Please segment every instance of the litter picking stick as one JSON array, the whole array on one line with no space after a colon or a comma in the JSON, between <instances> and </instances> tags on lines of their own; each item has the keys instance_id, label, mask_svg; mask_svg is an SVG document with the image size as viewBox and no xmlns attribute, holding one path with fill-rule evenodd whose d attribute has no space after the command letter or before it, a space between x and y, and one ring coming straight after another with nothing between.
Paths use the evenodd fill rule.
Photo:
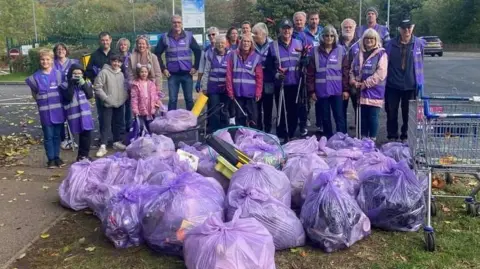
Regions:
<instances>
[{"instance_id":1,"label":"litter picking stick","mask_svg":"<svg viewBox=\"0 0 480 269\"><path fill-rule=\"evenodd\" d=\"M360 100L360 92L357 91L357 99L356 116L356 134L357 138L361 139L361 117Z\"/></svg>"},{"instance_id":2,"label":"litter picking stick","mask_svg":"<svg viewBox=\"0 0 480 269\"><path fill-rule=\"evenodd\" d=\"M279 106L277 112L278 117L277 120L277 127L280 125L282 109L283 107L283 110L285 118L285 124L286 132L288 132L288 126L287 113L285 100L284 89L284 84L282 80L279 99Z\"/></svg>"},{"instance_id":3,"label":"litter picking stick","mask_svg":"<svg viewBox=\"0 0 480 269\"><path fill-rule=\"evenodd\" d=\"M68 121L66 121L67 130L70 137L70 142L69 142L71 146L73 153L75 150L75 139L71 131Z\"/></svg>"}]
</instances>

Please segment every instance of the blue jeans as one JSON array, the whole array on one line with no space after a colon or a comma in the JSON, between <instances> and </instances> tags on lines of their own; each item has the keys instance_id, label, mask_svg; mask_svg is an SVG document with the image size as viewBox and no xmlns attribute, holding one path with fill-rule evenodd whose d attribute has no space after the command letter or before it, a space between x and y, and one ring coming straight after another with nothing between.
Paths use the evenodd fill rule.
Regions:
<instances>
[{"instance_id":1,"label":"blue jeans","mask_svg":"<svg viewBox=\"0 0 480 269\"><path fill-rule=\"evenodd\" d=\"M324 135L329 139L333 134L331 116L332 112L334 118L337 132L345 133L347 132L346 127L346 122L345 117L343 111L343 100L341 95L337 96L331 96L323 98L318 98L316 106L318 106L317 113L321 111L321 119L322 119ZM319 118L318 114L316 118Z\"/></svg>"},{"instance_id":2,"label":"blue jeans","mask_svg":"<svg viewBox=\"0 0 480 269\"><path fill-rule=\"evenodd\" d=\"M178 96L180 89L181 84L184 96L186 104L186 109L190 111L193 107L193 80L191 74L172 74L168 79L169 101L168 106L168 110L173 110L177 109Z\"/></svg>"},{"instance_id":3,"label":"blue jeans","mask_svg":"<svg viewBox=\"0 0 480 269\"><path fill-rule=\"evenodd\" d=\"M62 124L44 125L42 125L42 128L44 136L44 146L48 160L49 161L53 161L57 159L59 159L61 138L60 140L63 123Z\"/></svg>"},{"instance_id":4,"label":"blue jeans","mask_svg":"<svg viewBox=\"0 0 480 269\"><path fill-rule=\"evenodd\" d=\"M378 124L380 108L378 107L367 105L361 105L361 133L362 137L376 138L378 133Z\"/></svg>"}]
</instances>

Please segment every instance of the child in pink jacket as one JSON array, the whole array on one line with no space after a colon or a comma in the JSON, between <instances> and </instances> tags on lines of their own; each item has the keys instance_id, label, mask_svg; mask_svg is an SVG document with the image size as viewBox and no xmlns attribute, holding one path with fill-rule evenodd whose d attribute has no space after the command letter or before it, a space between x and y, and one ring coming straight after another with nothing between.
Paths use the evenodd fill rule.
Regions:
<instances>
[{"instance_id":1,"label":"child in pink jacket","mask_svg":"<svg viewBox=\"0 0 480 269\"><path fill-rule=\"evenodd\" d=\"M145 65L137 69L136 79L133 81L131 89L131 107L134 117L139 117L143 122L149 132L149 125L153 120L157 111L158 110L162 111L166 111L166 110L161 101L164 96L163 92L157 90L156 83L148 78L149 70Z\"/></svg>"}]
</instances>

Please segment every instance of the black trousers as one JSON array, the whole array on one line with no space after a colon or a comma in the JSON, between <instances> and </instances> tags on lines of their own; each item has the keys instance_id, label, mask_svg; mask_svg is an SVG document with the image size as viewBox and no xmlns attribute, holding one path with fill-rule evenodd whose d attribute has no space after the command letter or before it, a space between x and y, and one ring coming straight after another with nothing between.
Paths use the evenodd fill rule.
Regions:
<instances>
[{"instance_id":1,"label":"black trousers","mask_svg":"<svg viewBox=\"0 0 480 269\"><path fill-rule=\"evenodd\" d=\"M220 129L227 127L229 123L229 106L232 101L230 99L227 95L223 93L217 94L208 94L208 109L209 111L207 125L210 132L214 132ZM218 111L213 111L216 107L223 103L224 107Z\"/></svg>"},{"instance_id":2,"label":"black trousers","mask_svg":"<svg viewBox=\"0 0 480 269\"><path fill-rule=\"evenodd\" d=\"M122 141L121 136L121 132L123 128L125 111L124 113L124 105L117 108L111 107L103 107L102 115L103 125L101 129L101 144L107 144L109 136L112 134L113 142L117 142Z\"/></svg>"},{"instance_id":3,"label":"black trousers","mask_svg":"<svg viewBox=\"0 0 480 269\"><path fill-rule=\"evenodd\" d=\"M402 113L402 122L400 139L407 139L408 128L409 106L409 101L416 98L416 90L405 90L407 91L386 88L385 97L385 108L387 116L387 139L398 139L398 113L399 107L401 107Z\"/></svg>"},{"instance_id":4,"label":"black trousers","mask_svg":"<svg viewBox=\"0 0 480 269\"><path fill-rule=\"evenodd\" d=\"M298 85L284 85L284 97L287 114L288 131L286 127L284 108L282 108L279 115L277 112L277 117L280 117L280 124L277 128L277 136L280 138L294 138L295 134L298 124L299 117L298 116L299 109L296 103L296 96L298 88ZM280 106L280 87L275 87L275 95L277 111Z\"/></svg>"},{"instance_id":5,"label":"black trousers","mask_svg":"<svg viewBox=\"0 0 480 269\"><path fill-rule=\"evenodd\" d=\"M255 98L240 97L236 97L235 99L243 110L247 115L245 116L242 112L238 105L234 104L236 108L235 114L236 122L237 125L247 126L247 122L249 127L254 128L258 128L255 121L258 119L258 109Z\"/></svg>"},{"instance_id":6,"label":"black trousers","mask_svg":"<svg viewBox=\"0 0 480 269\"><path fill-rule=\"evenodd\" d=\"M274 94L266 94L264 93L259 101L258 103L257 101L258 117L256 123L259 129L265 131L266 133L270 133L272 126L272 114L273 110Z\"/></svg>"},{"instance_id":7,"label":"black trousers","mask_svg":"<svg viewBox=\"0 0 480 269\"><path fill-rule=\"evenodd\" d=\"M91 142L91 132L90 130L88 131L84 131L79 134L79 141L78 146L79 144L78 152L78 156L79 158L84 157L88 157L89 155L90 148Z\"/></svg>"},{"instance_id":8,"label":"black trousers","mask_svg":"<svg viewBox=\"0 0 480 269\"><path fill-rule=\"evenodd\" d=\"M358 99L357 91L355 90L350 90L350 97L349 99L351 100L355 115L354 122L355 120L356 121L357 105L358 101L357 97ZM344 114L346 125L347 123L347 113L349 101L348 99L343 101L344 107ZM355 121L355 126L357 124L356 122ZM347 126L348 128L348 125Z\"/></svg>"}]
</instances>

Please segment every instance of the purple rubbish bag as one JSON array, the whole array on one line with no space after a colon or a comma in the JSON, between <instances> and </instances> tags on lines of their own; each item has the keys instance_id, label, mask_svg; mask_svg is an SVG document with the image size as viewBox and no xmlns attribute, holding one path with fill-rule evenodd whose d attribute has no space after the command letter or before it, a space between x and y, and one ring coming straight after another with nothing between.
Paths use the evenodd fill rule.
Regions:
<instances>
[{"instance_id":1,"label":"purple rubbish bag","mask_svg":"<svg viewBox=\"0 0 480 269\"><path fill-rule=\"evenodd\" d=\"M362 179L357 199L358 204L370 219L373 226L387 230L402 231L417 231L423 224L425 213L424 183L418 180L413 171L409 167L405 160L395 163L391 163L389 172L373 171Z\"/></svg>"},{"instance_id":2,"label":"purple rubbish bag","mask_svg":"<svg viewBox=\"0 0 480 269\"><path fill-rule=\"evenodd\" d=\"M341 149L331 153L328 155L326 160L327 164L331 167L335 167L341 165L343 165L346 161L350 160L351 161L356 161L363 157L363 152L358 149Z\"/></svg>"},{"instance_id":3,"label":"purple rubbish bag","mask_svg":"<svg viewBox=\"0 0 480 269\"><path fill-rule=\"evenodd\" d=\"M311 137L303 139L299 139L291 141L283 145L283 149L286 155L289 157L293 155L301 154L305 154L316 153L318 148L318 142L316 137L315 136L311 136Z\"/></svg>"},{"instance_id":4,"label":"purple rubbish bag","mask_svg":"<svg viewBox=\"0 0 480 269\"><path fill-rule=\"evenodd\" d=\"M159 158L167 158L175 153L175 147L174 143L172 139L166 136L153 134L154 135L149 135L143 136L133 141L126 149L127 157L135 159L139 159L146 158L151 156L155 156Z\"/></svg>"},{"instance_id":5,"label":"purple rubbish bag","mask_svg":"<svg viewBox=\"0 0 480 269\"><path fill-rule=\"evenodd\" d=\"M346 141L349 137L348 134L340 133L342 132L338 132L329 138L326 144L326 146L332 149L336 150L343 149L349 147L349 143Z\"/></svg>"},{"instance_id":6,"label":"purple rubbish bag","mask_svg":"<svg viewBox=\"0 0 480 269\"><path fill-rule=\"evenodd\" d=\"M282 150L280 145L276 143L273 139L269 140L268 136L260 135L256 137L246 137L242 139L240 143L237 143L237 147L251 158L255 162L259 162L272 165L272 166L279 167L283 162L283 155Z\"/></svg>"},{"instance_id":7,"label":"purple rubbish bag","mask_svg":"<svg viewBox=\"0 0 480 269\"><path fill-rule=\"evenodd\" d=\"M238 213L232 221L224 223L220 217L214 215L208 218L204 223L193 229L187 235L185 241L184 254L185 264L188 269L248 269L252 268L259 269L275 269L275 249L272 237L266 228L259 222L253 218L240 218Z\"/></svg>"},{"instance_id":8,"label":"purple rubbish bag","mask_svg":"<svg viewBox=\"0 0 480 269\"><path fill-rule=\"evenodd\" d=\"M288 207L291 207L291 189L290 182L287 176L281 171L276 170L275 168L269 165L260 163L251 163L244 165L236 172L232 176L228 192L234 191L234 186L241 186L242 188L253 187L263 190L266 193L272 196L280 201Z\"/></svg>"},{"instance_id":9,"label":"purple rubbish bag","mask_svg":"<svg viewBox=\"0 0 480 269\"><path fill-rule=\"evenodd\" d=\"M307 236L313 241L316 246L329 253L338 250L350 247L351 245L369 235L371 231L370 221L360 208L354 199L345 192L338 188L334 181L334 176L328 177L319 177L315 180L313 189L309 192L301 211L300 219L305 229Z\"/></svg>"},{"instance_id":10,"label":"purple rubbish bag","mask_svg":"<svg viewBox=\"0 0 480 269\"><path fill-rule=\"evenodd\" d=\"M87 194L85 199L89 207L101 221L104 219L104 211L110 199L116 195L122 190L123 186L121 185L112 185L100 182L92 184L87 187L86 194Z\"/></svg>"},{"instance_id":11,"label":"purple rubbish bag","mask_svg":"<svg viewBox=\"0 0 480 269\"><path fill-rule=\"evenodd\" d=\"M322 157L326 157L330 154L334 152L335 152L335 150L328 147L327 144L327 138L323 136L318 142L318 155Z\"/></svg>"},{"instance_id":12,"label":"purple rubbish bag","mask_svg":"<svg viewBox=\"0 0 480 269\"><path fill-rule=\"evenodd\" d=\"M260 189L240 186L234 186L227 196L227 220L233 219L236 211L240 210L241 213L240 218L248 218L253 217L265 226L272 236L276 250L291 248L305 245L305 235L302 224L293 211L288 207Z\"/></svg>"},{"instance_id":13,"label":"purple rubbish bag","mask_svg":"<svg viewBox=\"0 0 480 269\"><path fill-rule=\"evenodd\" d=\"M355 168L358 174L359 179L362 180L365 174L370 174L374 171L378 171L387 172L390 170L390 165L396 161L391 158L386 156L380 152L369 152L362 156L359 160L355 162Z\"/></svg>"},{"instance_id":14,"label":"purple rubbish bag","mask_svg":"<svg viewBox=\"0 0 480 269\"><path fill-rule=\"evenodd\" d=\"M184 173L172 180L161 185L162 193L158 195L154 202L147 212L142 216L142 233L147 243L154 251L164 253L176 255L182 255L183 243L185 235L192 228L202 224L210 215L217 215L223 219L224 211L223 211L225 195L220 185L212 180L208 180L196 173Z\"/></svg>"},{"instance_id":15,"label":"purple rubbish bag","mask_svg":"<svg viewBox=\"0 0 480 269\"><path fill-rule=\"evenodd\" d=\"M183 109L177 109L175 110L170 110L164 115L156 117L150 125L151 132L159 134L166 133L179 132L187 130L193 128L197 126L197 117L191 111Z\"/></svg>"},{"instance_id":16,"label":"purple rubbish bag","mask_svg":"<svg viewBox=\"0 0 480 269\"><path fill-rule=\"evenodd\" d=\"M86 160L72 164L65 179L64 179L59 187L59 195L61 204L76 211L86 209L88 205L85 199L87 196L86 192L91 185L104 181L104 180L113 161L111 159L103 158L92 162Z\"/></svg>"},{"instance_id":17,"label":"purple rubbish bag","mask_svg":"<svg viewBox=\"0 0 480 269\"><path fill-rule=\"evenodd\" d=\"M137 180L135 176L138 164L137 160L124 157L119 158L114 158L112 163L110 164L107 175L103 181L108 184L115 185L138 184L142 184L143 182ZM140 178L137 179L141 180Z\"/></svg>"},{"instance_id":18,"label":"purple rubbish bag","mask_svg":"<svg viewBox=\"0 0 480 269\"><path fill-rule=\"evenodd\" d=\"M283 169L283 172L286 174L290 181L292 193L292 208L297 208L301 207L302 203L301 193L304 185L308 178L311 177L313 171L318 170L328 170L329 167L325 161L315 153L308 154L294 156L289 158L286 164Z\"/></svg>"},{"instance_id":19,"label":"purple rubbish bag","mask_svg":"<svg viewBox=\"0 0 480 269\"><path fill-rule=\"evenodd\" d=\"M307 179L304 185L304 189L302 191L302 198L306 198L309 192L315 189L315 182L322 181L332 181L333 184L342 191L350 195L354 200L358 192L360 181L357 173L352 162L348 160L345 164L337 166L327 170L321 169L314 170L311 177Z\"/></svg>"},{"instance_id":20,"label":"purple rubbish bag","mask_svg":"<svg viewBox=\"0 0 480 269\"><path fill-rule=\"evenodd\" d=\"M159 187L148 185L127 185L118 193L110 199L106 206L102 215L102 227L106 237L110 239L116 248L126 248L134 246L139 246L143 241L141 234L141 217L143 213L160 193Z\"/></svg>"},{"instance_id":21,"label":"purple rubbish bag","mask_svg":"<svg viewBox=\"0 0 480 269\"><path fill-rule=\"evenodd\" d=\"M208 158L203 158L199 163L197 171L200 175L213 178L218 181L218 182L222 187L227 192L230 182L231 181L222 174L215 170L216 161L212 160Z\"/></svg>"},{"instance_id":22,"label":"purple rubbish bag","mask_svg":"<svg viewBox=\"0 0 480 269\"><path fill-rule=\"evenodd\" d=\"M391 143L384 144L381 149L381 151L384 155L392 158L398 162L399 161L403 160L407 161L408 164L412 164L412 159L411 155L410 150L407 144L398 142L389 142Z\"/></svg>"}]
</instances>

